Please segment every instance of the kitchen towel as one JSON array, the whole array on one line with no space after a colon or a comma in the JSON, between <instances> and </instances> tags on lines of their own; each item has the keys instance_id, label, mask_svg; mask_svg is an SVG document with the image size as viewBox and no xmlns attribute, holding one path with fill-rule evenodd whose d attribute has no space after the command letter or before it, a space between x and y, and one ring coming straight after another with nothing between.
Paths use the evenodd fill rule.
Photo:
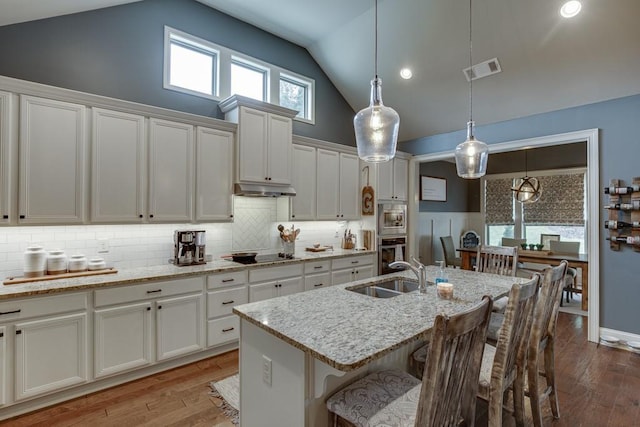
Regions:
<instances>
[{"instance_id":1,"label":"kitchen towel","mask_svg":"<svg viewBox=\"0 0 640 427\"><path fill-rule=\"evenodd\" d=\"M402 261L404 260L403 251L402 245L398 244L395 248L395 257L394 261Z\"/></svg>"}]
</instances>

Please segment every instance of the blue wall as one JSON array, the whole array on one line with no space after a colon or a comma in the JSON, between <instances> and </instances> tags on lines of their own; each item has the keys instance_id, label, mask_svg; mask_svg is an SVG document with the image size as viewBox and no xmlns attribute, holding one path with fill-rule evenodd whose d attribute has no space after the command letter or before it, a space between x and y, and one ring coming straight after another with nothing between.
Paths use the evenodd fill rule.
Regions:
<instances>
[{"instance_id":1,"label":"blue wall","mask_svg":"<svg viewBox=\"0 0 640 427\"><path fill-rule=\"evenodd\" d=\"M192 0L147 0L140 2L36 21L0 27L0 75L62 87L210 117L224 118L215 101L163 89L163 43L165 25L172 27L314 79L316 90L316 125L294 121L294 134L355 146L352 120L354 112L310 55L307 50Z\"/></svg>"},{"instance_id":2,"label":"blue wall","mask_svg":"<svg viewBox=\"0 0 640 427\"><path fill-rule=\"evenodd\" d=\"M640 177L640 137L638 133L640 122L640 95L626 97L478 127L475 132L477 138L490 144L594 128L600 129L599 164L601 189L608 183L610 179L619 178L630 184L633 177ZM600 252L600 326L640 335L640 316L638 309L640 298L640 254L627 247L618 252L612 251L604 238L608 235L602 225L599 236ZM464 130L400 143L400 149L415 154L422 154L452 150L467 137ZM587 219L602 224L608 212L601 207L609 202L600 188L600 217Z\"/></svg>"}]
</instances>

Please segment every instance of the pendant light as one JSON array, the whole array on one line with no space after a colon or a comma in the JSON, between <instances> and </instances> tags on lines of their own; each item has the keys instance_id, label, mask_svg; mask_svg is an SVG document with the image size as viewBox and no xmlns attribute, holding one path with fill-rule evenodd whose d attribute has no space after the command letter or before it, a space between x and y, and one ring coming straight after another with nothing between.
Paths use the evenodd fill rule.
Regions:
<instances>
[{"instance_id":1,"label":"pendant light","mask_svg":"<svg viewBox=\"0 0 640 427\"><path fill-rule=\"evenodd\" d=\"M382 88L382 82L377 73L377 63L378 49L377 44L378 0L375 0L375 69L374 78L371 82L370 106L358 112L354 118L354 125L358 155L365 162L384 162L393 159L396 151L399 127L399 116L396 111L389 107L383 105L381 92Z\"/></svg>"},{"instance_id":2,"label":"pendant light","mask_svg":"<svg viewBox=\"0 0 640 427\"><path fill-rule=\"evenodd\" d=\"M519 179L514 187L512 188L514 199L519 202L524 203L533 203L539 200L542 190L538 179L534 177L528 177L527 172L527 152L525 149L525 176Z\"/></svg>"},{"instance_id":3,"label":"pendant light","mask_svg":"<svg viewBox=\"0 0 640 427\"><path fill-rule=\"evenodd\" d=\"M485 175L486 171L488 156L488 145L476 139L473 133L474 123L472 114L473 112L473 76L469 74L469 104L470 118L467 124L467 139L456 147L455 152L455 157L457 172L460 177L467 179L472 179L479 178ZM469 67L472 71L472 1L469 0Z\"/></svg>"}]
</instances>

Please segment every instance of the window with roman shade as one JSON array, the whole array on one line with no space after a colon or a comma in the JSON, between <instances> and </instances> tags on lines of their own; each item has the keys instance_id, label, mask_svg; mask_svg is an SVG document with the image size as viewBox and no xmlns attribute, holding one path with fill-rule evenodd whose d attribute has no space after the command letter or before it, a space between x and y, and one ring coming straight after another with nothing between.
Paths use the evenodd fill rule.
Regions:
<instances>
[{"instance_id":1,"label":"window with roman shade","mask_svg":"<svg viewBox=\"0 0 640 427\"><path fill-rule=\"evenodd\" d=\"M523 204L523 216L525 224L538 225L584 225L585 177L584 173L538 176L542 192L539 200L534 203Z\"/></svg>"},{"instance_id":2,"label":"window with roman shade","mask_svg":"<svg viewBox=\"0 0 640 427\"><path fill-rule=\"evenodd\" d=\"M485 181L485 220L487 225L513 225L515 222L513 204L514 202L511 189L513 182L513 178L487 178Z\"/></svg>"}]
</instances>

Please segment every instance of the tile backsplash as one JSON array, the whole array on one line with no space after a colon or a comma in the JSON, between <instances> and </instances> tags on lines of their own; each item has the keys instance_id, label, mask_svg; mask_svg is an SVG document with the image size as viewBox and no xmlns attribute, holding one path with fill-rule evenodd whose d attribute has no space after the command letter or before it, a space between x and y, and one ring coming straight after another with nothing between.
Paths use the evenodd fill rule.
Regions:
<instances>
[{"instance_id":1,"label":"tile backsplash","mask_svg":"<svg viewBox=\"0 0 640 427\"><path fill-rule=\"evenodd\" d=\"M68 255L83 254L90 258L97 256L104 257L108 265L119 269L141 267L168 263L173 251L173 234L176 229L199 229L206 230L207 253L216 258L233 251L254 250L266 252L281 250L281 245L277 226L280 222L289 229L293 223L287 221L278 221L279 217L286 218L286 212L278 212L278 205L275 198L234 197L234 223L179 224L96 225L7 227L0 228L0 278L23 275L23 253L29 245L36 244L43 246L45 250L62 249ZM300 251L314 243L339 247L344 228L351 228L354 232L360 226L358 222L314 221L294 222L301 231L296 244L296 250ZM98 253L99 245L107 245L108 253Z\"/></svg>"}]
</instances>

